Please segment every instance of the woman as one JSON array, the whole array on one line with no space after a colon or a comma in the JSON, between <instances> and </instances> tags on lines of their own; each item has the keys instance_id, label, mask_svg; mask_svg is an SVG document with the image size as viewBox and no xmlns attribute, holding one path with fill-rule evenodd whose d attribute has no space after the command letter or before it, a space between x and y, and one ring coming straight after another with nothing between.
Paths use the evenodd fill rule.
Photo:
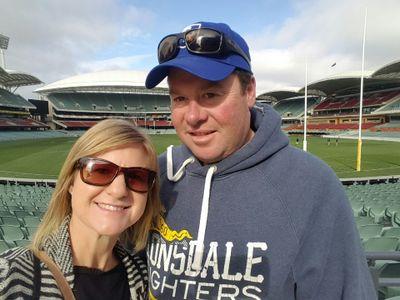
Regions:
<instances>
[{"instance_id":1,"label":"woman","mask_svg":"<svg viewBox=\"0 0 400 300\"><path fill-rule=\"evenodd\" d=\"M0 298L33 298L37 297L62 298L62 293L55 280L57 271L49 272L49 266L54 262L66 280L66 289L71 288L76 299L147 299L147 269L145 261L138 256L128 253L122 245L133 244L138 252L145 247L149 230L161 209L158 197L157 160L156 153L150 141L129 121L108 119L100 122L81 136L73 146L62 168L47 211L36 233L31 246L24 248L20 247L9 250L0 255ZM43 252L52 260L46 264L37 259Z\"/></svg>"}]
</instances>

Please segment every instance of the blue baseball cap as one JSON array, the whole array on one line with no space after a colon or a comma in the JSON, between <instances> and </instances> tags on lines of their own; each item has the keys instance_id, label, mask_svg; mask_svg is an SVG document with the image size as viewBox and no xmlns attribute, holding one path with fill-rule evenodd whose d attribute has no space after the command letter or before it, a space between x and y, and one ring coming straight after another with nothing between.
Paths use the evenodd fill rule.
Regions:
<instances>
[{"instance_id":1,"label":"blue baseball cap","mask_svg":"<svg viewBox=\"0 0 400 300\"><path fill-rule=\"evenodd\" d=\"M184 47L180 47L178 54L172 59L158 65L151 70L147 76L145 84L146 88L151 89L158 85L168 74L170 68L178 68L183 70L203 79L213 81L219 81L224 79L230 75L236 68L252 73L250 64L239 54L232 52L225 56L221 57L193 54ZM184 28L183 32L200 28L205 28L212 29L221 33L227 38L233 41L246 55L250 59L249 47L244 39L237 33L231 29L228 25L223 23L201 22L197 22Z\"/></svg>"}]
</instances>

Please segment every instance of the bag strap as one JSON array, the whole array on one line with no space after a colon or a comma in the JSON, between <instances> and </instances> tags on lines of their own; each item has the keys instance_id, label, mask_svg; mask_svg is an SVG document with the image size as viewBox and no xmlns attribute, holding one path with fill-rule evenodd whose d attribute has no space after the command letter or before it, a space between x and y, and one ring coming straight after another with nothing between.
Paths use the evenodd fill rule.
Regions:
<instances>
[{"instance_id":1,"label":"bag strap","mask_svg":"<svg viewBox=\"0 0 400 300\"><path fill-rule=\"evenodd\" d=\"M51 258L43 251L34 251L35 256L37 256L48 268L53 275L60 290L65 300L75 300L75 298L73 293L70 287L63 274L59 268Z\"/></svg>"}]
</instances>

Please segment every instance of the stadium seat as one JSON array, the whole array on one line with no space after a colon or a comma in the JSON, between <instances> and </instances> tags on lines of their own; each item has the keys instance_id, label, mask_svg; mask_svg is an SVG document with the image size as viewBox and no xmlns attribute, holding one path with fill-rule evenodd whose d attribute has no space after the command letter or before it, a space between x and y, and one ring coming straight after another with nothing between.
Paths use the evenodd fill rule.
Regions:
<instances>
[{"instance_id":1,"label":"stadium seat","mask_svg":"<svg viewBox=\"0 0 400 300\"><path fill-rule=\"evenodd\" d=\"M5 216L14 216L10 211L6 210L1 210L0 213L0 217Z\"/></svg>"},{"instance_id":2,"label":"stadium seat","mask_svg":"<svg viewBox=\"0 0 400 300\"><path fill-rule=\"evenodd\" d=\"M19 226L6 225L2 225L0 228L1 228L3 240L8 241L6 242L11 242L24 239L24 235L22 231Z\"/></svg>"},{"instance_id":3,"label":"stadium seat","mask_svg":"<svg viewBox=\"0 0 400 300\"><path fill-rule=\"evenodd\" d=\"M12 213L19 218L21 218L21 219L28 216L33 216L33 213L28 211L22 210L17 210Z\"/></svg>"},{"instance_id":4,"label":"stadium seat","mask_svg":"<svg viewBox=\"0 0 400 300\"><path fill-rule=\"evenodd\" d=\"M389 227L391 228L383 229L382 232L381 236L390 237L395 237L400 238L400 227Z\"/></svg>"},{"instance_id":5,"label":"stadium seat","mask_svg":"<svg viewBox=\"0 0 400 300\"><path fill-rule=\"evenodd\" d=\"M36 206L31 203L23 203L22 202L21 207L24 211L30 212L30 213L35 211L37 210Z\"/></svg>"},{"instance_id":6,"label":"stadium seat","mask_svg":"<svg viewBox=\"0 0 400 300\"><path fill-rule=\"evenodd\" d=\"M388 264L387 264L383 270L381 271L380 276L386 278L399 278L400 276L400 262L393 262Z\"/></svg>"},{"instance_id":7,"label":"stadium seat","mask_svg":"<svg viewBox=\"0 0 400 300\"><path fill-rule=\"evenodd\" d=\"M17 240L13 242L17 245L15 246L21 247L25 247L27 246L32 242L28 240Z\"/></svg>"},{"instance_id":8,"label":"stadium seat","mask_svg":"<svg viewBox=\"0 0 400 300\"><path fill-rule=\"evenodd\" d=\"M42 219L45 213L45 211L37 210L39 211L34 212L34 214L35 216L40 218L41 219Z\"/></svg>"},{"instance_id":9,"label":"stadium seat","mask_svg":"<svg viewBox=\"0 0 400 300\"><path fill-rule=\"evenodd\" d=\"M32 240L35 233L37 229L37 226L31 227L33 226L27 226L25 227L26 233L26 238L31 241Z\"/></svg>"},{"instance_id":10,"label":"stadium seat","mask_svg":"<svg viewBox=\"0 0 400 300\"><path fill-rule=\"evenodd\" d=\"M21 210L22 208L18 205L14 204L10 204L12 205L7 205L8 210L12 212Z\"/></svg>"},{"instance_id":11,"label":"stadium seat","mask_svg":"<svg viewBox=\"0 0 400 300\"><path fill-rule=\"evenodd\" d=\"M400 212L396 212L396 214L395 212L392 218L392 225L395 227L400 227Z\"/></svg>"},{"instance_id":12,"label":"stadium seat","mask_svg":"<svg viewBox=\"0 0 400 300\"><path fill-rule=\"evenodd\" d=\"M387 220L387 210L389 205L386 203L384 203L376 201L377 202L374 201L368 205L368 216L372 217L375 219L375 223L384 223L386 217Z\"/></svg>"},{"instance_id":13,"label":"stadium seat","mask_svg":"<svg viewBox=\"0 0 400 300\"><path fill-rule=\"evenodd\" d=\"M0 218L1 220L3 225L7 225L20 226L21 223L20 222L18 218L14 216L3 216Z\"/></svg>"},{"instance_id":14,"label":"stadium seat","mask_svg":"<svg viewBox=\"0 0 400 300\"><path fill-rule=\"evenodd\" d=\"M36 204L37 210L45 211L47 209L48 205L48 201L44 202L45 201L37 201Z\"/></svg>"},{"instance_id":15,"label":"stadium seat","mask_svg":"<svg viewBox=\"0 0 400 300\"><path fill-rule=\"evenodd\" d=\"M381 235L380 234L383 228L383 225L379 224L369 224L367 225L363 225L359 227L359 230L360 236L362 240L366 240L372 237L376 237Z\"/></svg>"},{"instance_id":16,"label":"stadium seat","mask_svg":"<svg viewBox=\"0 0 400 300\"><path fill-rule=\"evenodd\" d=\"M7 243L6 241L2 240L0 240L0 253L1 253L9 249L10 249L10 247Z\"/></svg>"},{"instance_id":17,"label":"stadium seat","mask_svg":"<svg viewBox=\"0 0 400 300\"><path fill-rule=\"evenodd\" d=\"M355 219L357 227L364 226L362 225L374 224L374 218L367 216L355 216Z\"/></svg>"},{"instance_id":18,"label":"stadium seat","mask_svg":"<svg viewBox=\"0 0 400 300\"><path fill-rule=\"evenodd\" d=\"M354 216L362 216L366 215L367 212L365 206L363 202L354 200L355 201L351 201L351 205L353 210Z\"/></svg>"},{"instance_id":19,"label":"stadium seat","mask_svg":"<svg viewBox=\"0 0 400 300\"><path fill-rule=\"evenodd\" d=\"M396 251L398 248L399 243L399 239L395 237L371 237L366 240L363 241L363 246L365 251Z\"/></svg>"},{"instance_id":20,"label":"stadium seat","mask_svg":"<svg viewBox=\"0 0 400 300\"><path fill-rule=\"evenodd\" d=\"M24 221L25 226L32 227L38 227L41 221L39 217L35 216L27 216L23 218L23 223Z\"/></svg>"},{"instance_id":21,"label":"stadium seat","mask_svg":"<svg viewBox=\"0 0 400 300\"><path fill-rule=\"evenodd\" d=\"M397 200L392 200L392 201L391 205L389 205L386 212L391 219L393 223L393 218L396 213L400 213L400 203L398 204L397 205ZM400 191L399 193L399 198L400 196Z\"/></svg>"}]
</instances>

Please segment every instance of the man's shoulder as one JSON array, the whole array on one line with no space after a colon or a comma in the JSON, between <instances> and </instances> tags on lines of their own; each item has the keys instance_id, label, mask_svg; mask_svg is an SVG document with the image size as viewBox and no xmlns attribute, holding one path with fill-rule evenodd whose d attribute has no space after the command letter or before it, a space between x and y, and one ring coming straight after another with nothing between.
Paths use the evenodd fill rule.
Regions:
<instances>
[{"instance_id":1,"label":"man's shoulder","mask_svg":"<svg viewBox=\"0 0 400 300\"><path fill-rule=\"evenodd\" d=\"M290 201L294 206L301 205L319 204L321 197L327 202L332 201L332 205L336 205L339 203L333 198L338 198L345 199L343 187L339 179L335 173L327 164L317 157L309 153L291 146L285 148L282 154L273 158L269 164L264 168L265 175L267 179L280 195L284 195L285 202L289 205Z\"/></svg>"},{"instance_id":2,"label":"man's shoulder","mask_svg":"<svg viewBox=\"0 0 400 300\"><path fill-rule=\"evenodd\" d=\"M277 158L277 164L285 167L287 173L295 175L300 175L302 174L305 180L327 180L338 179L336 175L330 166L315 155L292 146L285 147L284 154ZM285 174L285 178L286 176L289 174Z\"/></svg>"}]
</instances>

